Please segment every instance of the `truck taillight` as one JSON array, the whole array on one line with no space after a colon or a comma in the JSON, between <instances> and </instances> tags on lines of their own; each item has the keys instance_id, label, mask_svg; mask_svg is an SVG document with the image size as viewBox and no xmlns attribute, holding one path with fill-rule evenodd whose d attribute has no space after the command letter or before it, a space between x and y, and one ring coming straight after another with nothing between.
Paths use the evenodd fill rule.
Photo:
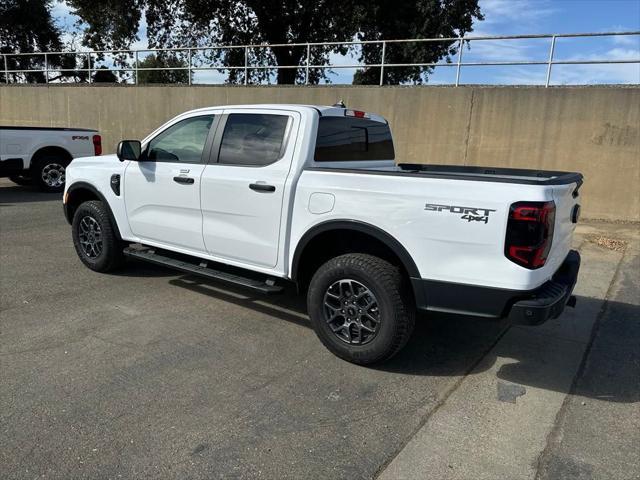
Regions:
<instances>
[{"instance_id":1,"label":"truck taillight","mask_svg":"<svg viewBox=\"0 0 640 480\"><path fill-rule=\"evenodd\" d=\"M555 202L518 202L511 205L507 227L505 247L505 255L512 261L528 269L536 269L544 266L551 248L553 236L555 219Z\"/></svg>"},{"instance_id":2,"label":"truck taillight","mask_svg":"<svg viewBox=\"0 0 640 480\"><path fill-rule=\"evenodd\" d=\"M102 154L102 150L101 137L100 135L93 135L92 139L94 148L94 155L98 156Z\"/></svg>"}]
</instances>

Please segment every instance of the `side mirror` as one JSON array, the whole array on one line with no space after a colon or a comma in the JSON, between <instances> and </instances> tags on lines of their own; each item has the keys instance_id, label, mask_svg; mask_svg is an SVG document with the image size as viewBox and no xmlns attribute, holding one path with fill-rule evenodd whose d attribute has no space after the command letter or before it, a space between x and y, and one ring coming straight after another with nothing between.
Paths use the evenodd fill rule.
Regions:
<instances>
[{"instance_id":1,"label":"side mirror","mask_svg":"<svg viewBox=\"0 0 640 480\"><path fill-rule=\"evenodd\" d=\"M117 149L117 156L120 161L130 160L133 161L139 161L141 154L141 142L137 140L124 140L119 143Z\"/></svg>"}]
</instances>

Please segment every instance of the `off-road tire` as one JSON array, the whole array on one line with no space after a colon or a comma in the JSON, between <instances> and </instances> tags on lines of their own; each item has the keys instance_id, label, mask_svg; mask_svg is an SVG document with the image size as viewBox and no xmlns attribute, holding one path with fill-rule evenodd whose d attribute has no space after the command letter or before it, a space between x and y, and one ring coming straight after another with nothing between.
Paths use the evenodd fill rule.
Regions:
<instances>
[{"instance_id":1,"label":"off-road tire","mask_svg":"<svg viewBox=\"0 0 640 480\"><path fill-rule=\"evenodd\" d=\"M310 283L307 295L308 312L315 332L324 345L333 353L343 359L356 364L367 365L382 362L391 358L405 346L411 335L415 324L415 310L412 304L408 286L399 269L381 258L366 254L346 254L330 260L321 266L315 273ZM331 287L341 280L353 280L367 288L374 295L378 305L379 322L377 333L368 343L354 345L347 342L332 331L326 316L325 296Z\"/></svg>"},{"instance_id":2,"label":"off-road tire","mask_svg":"<svg viewBox=\"0 0 640 480\"><path fill-rule=\"evenodd\" d=\"M118 239L110 221L109 214L103 202L93 200L82 203L76 210L73 217L72 226L72 234L74 246L81 261L90 269L99 272L108 272L113 271L123 266L125 258L123 252L124 245L122 241ZM82 229L89 224L94 225L98 224L101 240L101 246L99 254L92 256L95 252L91 250L91 255L86 252L87 248L85 243L83 247L81 236ZM84 219L84 227L81 226Z\"/></svg>"}]
</instances>

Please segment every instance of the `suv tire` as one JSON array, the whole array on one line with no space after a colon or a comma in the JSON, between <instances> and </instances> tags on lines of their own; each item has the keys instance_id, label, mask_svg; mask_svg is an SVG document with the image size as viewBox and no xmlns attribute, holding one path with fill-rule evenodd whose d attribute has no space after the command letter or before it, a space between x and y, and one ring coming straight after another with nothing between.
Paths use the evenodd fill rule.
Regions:
<instances>
[{"instance_id":1,"label":"suv tire","mask_svg":"<svg viewBox=\"0 0 640 480\"><path fill-rule=\"evenodd\" d=\"M99 272L107 272L115 270L124 264L123 243L117 236L110 221L109 213L101 201L92 200L82 203L75 211L72 223L72 234L74 246L81 261L90 269Z\"/></svg>"},{"instance_id":2,"label":"suv tire","mask_svg":"<svg viewBox=\"0 0 640 480\"><path fill-rule=\"evenodd\" d=\"M315 332L325 346L333 353L344 360L361 365L368 365L388 360L405 346L413 331L415 320L415 311L410 302L410 294L400 270L384 260L368 254L347 254L331 259L320 267L313 276L307 294L308 312Z\"/></svg>"}]
</instances>

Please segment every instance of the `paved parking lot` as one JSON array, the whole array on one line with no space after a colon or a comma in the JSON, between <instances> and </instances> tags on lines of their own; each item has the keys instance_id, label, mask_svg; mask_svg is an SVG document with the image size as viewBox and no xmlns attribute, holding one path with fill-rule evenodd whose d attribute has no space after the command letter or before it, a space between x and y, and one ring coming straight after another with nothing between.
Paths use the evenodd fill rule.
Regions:
<instances>
[{"instance_id":1,"label":"paved parking lot","mask_svg":"<svg viewBox=\"0 0 640 480\"><path fill-rule=\"evenodd\" d=\"M358 367L337 359L323 348L308 324L302 300L291 294L266 299L154 266L132 262L119 274L99 275L83 267L74 252L59 195L44 194L0 179L0 467L2 478L373 478L640 478L637 447L640 443L640 356L638 225L586 224L575 239L584 259L578 289L578 308L540 328L511 327L504 323L443 316L421 317L410 345L389 363L375 368Z\"/></svg>"}]
</instances>

